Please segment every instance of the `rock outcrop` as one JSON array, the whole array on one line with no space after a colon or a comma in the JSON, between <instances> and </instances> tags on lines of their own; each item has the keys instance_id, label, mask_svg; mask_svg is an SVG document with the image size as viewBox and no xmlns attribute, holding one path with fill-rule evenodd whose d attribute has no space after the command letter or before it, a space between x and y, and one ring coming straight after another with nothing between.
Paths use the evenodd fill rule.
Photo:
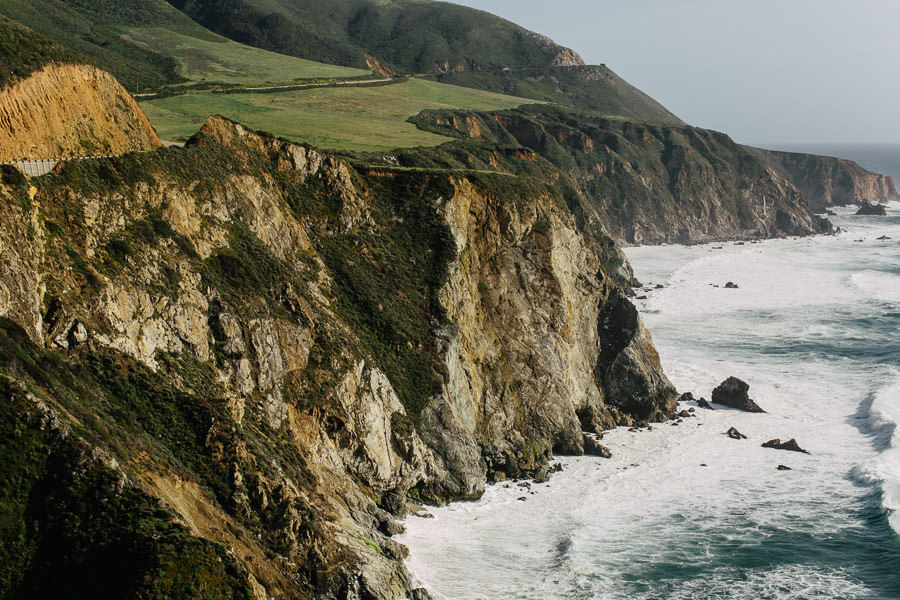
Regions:
<instances>
[{"instance_id":1,"label":"rock outcrop","mask_svg":"<svg viewBox=\"0 0 900 600\"><path fill-rule=\"evenodd\" d=\"M823 211L829 206L834 205L856 204L867 200L875 202L889 201L899 197L892 177L873 173L866 170L853 161L837 158L797 153L769 151L774 163L783 168L806 197L812 210Z\"/></svg>"},{"instance_id":2,"label":"rock outcrop","mask_svg":"<svg viewBox=\"0 0 900 600\"><path fill-rule=\"evenodd\" d=\"M801 448L794 438L788 440L783 442L779 438L774 438L762 444L762 447L791 451L809 454L811 453L806 450Z\"/></svg>"},{"instance_id":3,"label":"rock outcrop","mask_svg":"<svg viewBox=\"0 0 900 600\"><path fill-rule=\"evenodd\" d=\"M151 150L162 144L147 119L134 100L112 75L94 66L70 64L49 64L25 79L0 91L0 162L98 155L119 155L127 152Z\"/></svg>"},{"instance_id":4,"label":"rock outcrop","mask_svg":"<svg viewBox=\"0 0 900 600\"><path fill-rule=\"evenodd\" d=\"M765 412L748 396L749 385L741 380L733 376L728 378L724 381L712 391L711 399L712 403L716 403L747 412Z\"/></svg>"},{"instance_id":5,"label":"rock outcrop","mask_svg":"<svg viewBox=\"0 0 900 600\"><path fill-rule=\"evenodd\" d=\"M884 206L879 204L874 204L864 200L855 214L857 215L876 216L886 216L886 210Z\"/></svg>"},{"instance_id":6,"label":"rock outcrop","mask_svg":"<svg viewBox=\"0 0 900 600\"><path fill-rule=\"evenodd\" d=\"M725 433L729 438L739 440L747 439L747 436L741 433L734 427L730 427Z\"/></svg>"}]
</instances>

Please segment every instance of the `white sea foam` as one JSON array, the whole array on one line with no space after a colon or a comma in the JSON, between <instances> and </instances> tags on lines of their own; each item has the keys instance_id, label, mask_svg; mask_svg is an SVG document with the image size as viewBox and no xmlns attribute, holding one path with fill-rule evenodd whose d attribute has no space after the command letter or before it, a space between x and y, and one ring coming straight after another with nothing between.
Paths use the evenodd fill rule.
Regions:
<instances>
[{"instance_id":1,"label":"white sea foam","mask_svg":"<svg viewBox=\"0 0 900 600\"><path fill-rule=\"evenodd\" d=\"M876 483L882 486L882 505L889 515L889 520L893 529L900 534L900 426L900 373L894 373L893 383L881 389L876 393L868 410L867 421L869 426L879 437L884 448L878 456L855 467L852 473L857 480L866 483Z\"/></svg>"},{"instance_id":2,"label":"white sea foam","mask_svg":"<svg viewBox=\"0 0 900 600\"><path fill-rule=\"evenodd\" d=\"M884 509L900 510L900 403L900 374L889 360L897 361L895 331L881 331L883 312L897 312L897 253L888 253L873 233L900 239L900 225L837 216L838 224L852 232L842 236L736 245L628 249L638 278L652 286L638 305L658 347L666 372L678 389L709 398L711 389L730 374L749 381L751 395L769 412L762 414L700 409L679 425L661 424L646 432L609 431L603 441L615 454L608 460L586 457L563 460L565 468L548 483L525 488L512 484L491 485L482 500L434 509L435 519L410 518L401 541L410 547L409 568L438 599L635 598L897 598L897 587L885 592L877 575L856 573L861 564L881 561L864 554L867 542L856 543L872 526L863 509L874 485L881 485ZM761 448L762 441L795 438L811 455ZM723 434L732 425L750 438L736 442ZM728 280L739 284L737 290L722 287ZM780 463L793 470L775 470ZM854 242L854 234L869 241Z\"/></svg>"}]
</instances>

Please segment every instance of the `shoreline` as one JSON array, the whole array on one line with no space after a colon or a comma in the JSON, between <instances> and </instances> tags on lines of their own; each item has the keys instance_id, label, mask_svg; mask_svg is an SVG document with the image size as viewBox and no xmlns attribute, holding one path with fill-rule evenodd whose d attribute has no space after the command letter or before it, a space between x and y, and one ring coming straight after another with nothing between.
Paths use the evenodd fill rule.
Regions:
<instances>
[{"instance_id":1,"label":"shoreline","mask_svg":"<svg viewBox=\"0 0 900 600\"><path fill-rule=\"evenodd\" d=\"M476 562L487 559L483 555L485 546L497 546L497 552L502 553L507 546L523 547L524 564L541 564L539 557L533 555L529 544L550 543L555 533L548 535L544 543L542 519L562 519L558 513L568 510L574 511L574 515L584 517L584 512L569 495L578 495L582 503L590 505L594 496L618 489L618 496L611 494L616 509L607 506L602 509L613 524L605 527L612 531L629 526L615 512L632 510L622 496L637 496L636 489L644 489L649 496L668 494L678 497L678 491L669 489L667 479L658 479L652 460L657 460L670 467L657 469L667 474L667 478L677 478L679 473L687 480L699 486L693 500L685 505L684 523L667 521L664 529L671 527L677 532L695 522L696 518L708 511L715 512L722 507L710 505L702 492L702 485L691 477L709 477L718 471L724 485L731 485L730 469L737 469L735 476L743 470L749 471L753 477L744 484L760 490L757 499L769 497L780 498L786 490L779 491L776 482L780 481L788 491L800 483L811 486L820 485L816 480L824 462L833 463L837 472L850 473L854 467L876 457L877 453L870 442L873 434L865 424L846 420L859 411L858 405L835 404L826 410L818 406L793 405L793 396L800 392L811 394L803 386L807 384L823 391L803 397L826 397L827 381L794 381L804 375L790 377L789 363L775 355L767 355L781 367L764 369L758 376L749 368L745 370L733 365L715 366L715 360L704 368L682 364L669 364L672 354L671 333L658 331L655 320L662 318L659 312L646 313L647 307L641 306L641 313L659 348L665 371L680 392L691 391L698 397L698 391L708 399L712 380L716 383L728 375L735 375L751 383L750 393L769 413L765 415L753 415L720 408L712 413L695 407L700 427L693 425L694 419L684 419L675 432L673 422L652 425L652 431L643 431L641 436L622 427L605 432L603 443L613 451L613 459L600 459L592 457L554 457L564 465L564 472L553 475L548 484L531 485L525 495L520 493L521 488L515 483L491 484L481 500L461 506L456 503L434 510L436 519L429 519L428 538L434 536L433 526L454 527L453 523L465 523L466 529L461 530L454 536L445 531L438 534L440 541L428 543L465 545L460 554L472 553L467 560ZM859 582L845 580L839 572L826 569L796 572L787 562L776 570L775 579L795 580L812 576L812 585L821 585L823 598L870 597ZM407 564L414 576L433 592L435 598L492 598L498 596L460 593L440 595L432 585L441 578L429 571L422 572L422 565L427 563L427 557L421 555L417 544L408 544L409 536L417 535L418 524L414 524L411 531L400 540L410 547L411 555ZM840 478L826 484L850 498L870 497L871 509L875 509L877 502L871 494L878 494L879 483ZM819 236L776 241L793 251L803 253L807 246L833 248L829 238ZM812 456L761 447L762 442L775 437L785 439L796 437L800 446L811 451ZM863 443L858 448L852 443L840 451L848 453L843 456L830 447L827 432L831 426L839 427L842 432L838 437L844 441L856 439ZM506 546L482 534L482 522L492 519L501 520L498 536L510 539ZM706 456L684 455L699 441L704 448L718 447L729 453L740 450L742 456L718 456L713 452ZM722 253L709 248L707 253L697 254L698 246L683 246L678 252L702 260L718 260L731 252ZM767 505L775 501L787 515L795 513L799 517L802 513L799 508L771 499L758 509L769 515ZM734 426L750 438L751 443L729 439L725 436L726 426ZM680 462L663 456L653 456L650 442L656 443L658 449L681 456ZM710 586L718 586L733 575L713 570ZM827 517L823 517L819 525L808 524L817 536L828 533ZM590 542L576 534L574 547L589 546L603 537L590 536ZM771 245L728 246L736 251L767 250ZM755 574L746 589L761 590L767 585L765 578L757 580ZM523 522L537 531L531 536L518 533L513 527L520 527ZM665 295L672 292L667 284L664 288L650 290L651 298L641 303L652 303L654 293ZM657 276L645 277L636 269L637 275L648 282L669 283L666 279ZM849 235L835 240L836 244L847 245L857 232L852 231ZM580 551L570 551L566 560L586 560ZM516 573L509 573L510 567L501 569L500 575L512 577L511 581L518 581ZM835 595L830 586L848 590L848 596ZM712 529L708 534L716 541L725 532ZM448 564L452 567L455 553L449 558L442 556L439 564ZM720 337L711 341L713 350L725 341ZM637 478L628 479L632 475L642 474L647 480L641 485ZM659 247L652 246L628 251L649 252ZM637 523L653 516L638 512ZM538 505L555 507L550 513L538 509ZM642 547L646 544L644 539L628 537ZM751 287L735 290L735 294L750 293ZM701 385L684 385L687 380L706 382ZM776 471L778 464L789 466L792 470ZM591 532L602 526L589 520ZM634 597L660 598L648 592ZM604 478L590 479L591 474L603 472ZM773 514L768 518L778 522L784 515ZM576 487L570 481L588 477ZM726 290L721 288L710 292L724 295ZM592 577L605 578L608 574L595 573ZM847 207L840 218L851 216ZM866 235L869 242L874 244L874 236ZM887 514L883 512L879 519L887 520ZM624 568L613 560L613 567ZM679 405L678 410L685 409L689 405ZM778 535L776 529L766 536ZM522 495L527 496L525 501L517 500ZM650 503L648 510L652 513L654 504ZM757 459L766 462L761 468ZM777 252L783 253L786 247L782 246ZM534 595L521 595L528 598L538 597ZM533 505L535 509L529 512L528 506ZM900 208L900 203L896 203L893 208ZM662 487L662 492L656 488L656 484ZM672 597L682 597L673 592ZM626 597L613 595L609 598ZM835 509L843 510L840 504ZM591 552L595 557L599 551Z\"/></svg>"}]
</instances>

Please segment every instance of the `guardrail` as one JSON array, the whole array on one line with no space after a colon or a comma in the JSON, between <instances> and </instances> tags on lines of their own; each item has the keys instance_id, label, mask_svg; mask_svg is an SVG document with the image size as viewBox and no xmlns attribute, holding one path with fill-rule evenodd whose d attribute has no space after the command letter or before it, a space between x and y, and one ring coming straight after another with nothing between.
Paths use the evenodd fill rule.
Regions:
<instances>
[{"instance_id":1,"label":"guardrail","mask_svg":"<svg viewBox=\"0 0 900 600\"><path fill-rule=\"evenodd\" d=\"M113 155L103 155L101 156L89 156L71 157L47 159L8 161L0 162L0 165L11 165L16 167L26 175L30 177L37 177L47 174L61 162L80 160L89 160L107 158L113 158Z\"/></svg>"}]
</instances>

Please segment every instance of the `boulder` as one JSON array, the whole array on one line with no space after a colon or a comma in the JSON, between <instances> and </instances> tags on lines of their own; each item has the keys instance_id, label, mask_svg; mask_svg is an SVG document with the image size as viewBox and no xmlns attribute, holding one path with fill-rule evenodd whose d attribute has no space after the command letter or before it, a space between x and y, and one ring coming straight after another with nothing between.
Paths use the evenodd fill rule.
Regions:
<instances>
[{"instance_id":1,"label":"boulder","mask_svg":"<svg viewBox=\"0 0 900 600\"><path fill-rule=\"evenodd\" d=\"M612 456L610 450L601 444L592 436L588 435L584 435L584 454L598 456L605 458L611 458Z\"/></svg>"},{"instance_id":2,"label":"boulder","mask_svg":"<svg viewBox=\"0 0 900 600\"><path fill-rule=\"evenodd\" d=\"M685 392L678 397L677 401L678 403L691 402L695 402L696 400L691 392Z\"/></svg>"},{"instance_id":3,"label":"boulder","mask_svg":"<svg viewBox=\"0 0 900 600\"><path fill-rule=\"evenodd\" d=\"M741 380L732 376L725 380L717 387L713 390L711 398L713 403L720 404L747 412L761 413L765 411L754 402L748 395L749 385Z\"/></svg>"},{"instance_id":4,"label":"boulder","mask_svg":"<svg viewBox=\"0 0 900 600\"><path fill-rule=\"evenodd\" d=\"M791 468L784 465L779 464L777 467L777 470L781 471L792 470Z\"/></svg>"},{"instance_id":5,"label":"boulder","mask_svg":"<svg viewBox=\"0 0 900 600\"><path fill-rule=\"evenodd\" d=\"M880 204L863 201L855 215L884 216L887 214L884 206Z\"/></svg>"},{"instance_id":6,"label":"boulder","mask_svg":"<svg viewBox=\"0 0 900 600\"><path fill-rule=\"evenodd\" d=\"M724 433L729 437L736 440L747 439L747 436L741 433L734 427L731 427Z\"/></svg>"},{"instance_id":7,"label":"boulder","mask_svg":"<svg viewBox=\"0 0 900 600\"><path fill-rule=\"evenodd\" d=\"M713 410L712 406L707 402L704 398L696 399L691 392L686 392L679 397L678 400L679 403L690 402L694 402L699 406L697 407ZM690 412L694 412L694 408L692 407L687 410Z\"/></svg>"},{"instance_id":8,"label":"boulder","mask_svg":"<svg viewBox=\"0 0 900 600\"><path fill-rule=\"evenodd\" d=\"M762 443L762 447L764 447L799 452L810 454L810 453L800 447L794 438L784 442L777 438Z\"/></svg>"},{"instance_id":9,"label":"boulder","mask_svg":"<svg viewBox=\"0 0 900 600\"><path fill-rule=\"evenodd\" d=\"M723 286L728 289L738 289L739 286L736 283L729 281Z\"/></svg>"}]
</instances>

